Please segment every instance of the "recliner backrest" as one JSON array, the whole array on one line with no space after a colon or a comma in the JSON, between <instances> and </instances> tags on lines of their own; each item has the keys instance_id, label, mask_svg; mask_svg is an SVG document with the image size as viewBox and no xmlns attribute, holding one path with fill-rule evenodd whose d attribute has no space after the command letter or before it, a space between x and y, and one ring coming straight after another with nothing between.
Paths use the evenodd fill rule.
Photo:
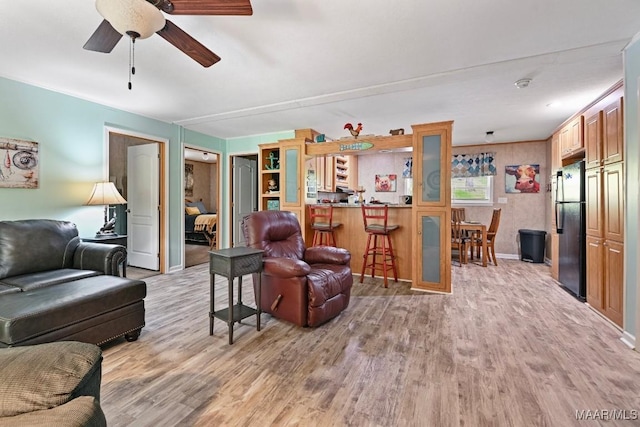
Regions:
<instances>
[{"instance_id":1,"label":"recliner backrest","mask_svg":"<svg viewBox=\"0 0 640 427\"><path fill-rule=\"evenodd\" d=\"M36 219L34 220L0 221L0 279L31 273L73 267L73 254L80 242L76 225L67 221Z\"/></svg>"},{"instance_id":2,"label":"recliner backrest","mask_svg":"<svg viewBox=\"0 0 640 427\"><path fill-rule=\"evenodd\" d=\"M247 246L264 250L264 257L282 257L298 259L303 259L305 248L304 241L302 237L300 225L297 218L293 213L286 211L262 211L255 212L243 218L242 227Z\"/></svg>"}]
</instances>

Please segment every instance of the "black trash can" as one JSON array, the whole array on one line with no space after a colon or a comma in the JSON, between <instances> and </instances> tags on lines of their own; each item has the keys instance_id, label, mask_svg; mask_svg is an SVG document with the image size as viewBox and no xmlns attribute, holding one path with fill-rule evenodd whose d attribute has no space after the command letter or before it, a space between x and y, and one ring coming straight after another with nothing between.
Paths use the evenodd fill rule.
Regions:
<instances>
[{"instance_id":1,"label":"black trash can","mask_svg":"<svg viewBox=\"0 0 640 427\"><path fill-rule=\"evenodd\" d=\"M520 237L521 255L520 259L523 261L535 263L540 263L544 262L545 241L546 231L538 230L520 229L519 232Z\"/></svg>"}]
</instances>

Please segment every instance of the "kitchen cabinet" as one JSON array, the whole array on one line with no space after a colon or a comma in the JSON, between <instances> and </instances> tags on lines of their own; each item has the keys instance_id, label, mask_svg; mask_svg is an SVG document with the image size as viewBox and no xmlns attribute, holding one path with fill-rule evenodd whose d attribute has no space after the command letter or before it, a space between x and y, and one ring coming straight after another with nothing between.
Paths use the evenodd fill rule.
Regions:
<instances>
[{"instance_id":1,"label":"kitchen cabinet","mask_svg":"<svg viewBox=\"0 0 640 427\"><path fill-rule=\"evenodd\" d=\"M623 98L619 95L623 88L616 88L586 113L584 129L585 151L586 219L586 265L587 303L619 326L623 327L623 304L624 284L623 280L624 228L624 181L622 104Z\"/></svg>"},{"instance_id":2,"label":"kitchen cabinet","mask_svg":"<svg viewBox=\"0 0 640 427\"><path fill-rule=\"evenodd\" d=\"M623 135L623 98L619 97L613 102L605 107L603 111L603 137L602 160L603 164L610 164L619 162L623 160L623 150L624 146Z\"/></svg>"},{"instance_id":3,"label":"kitchen cabinet","mask_svg":"<svg viewBox=\"0 0 640 427\"><path fill-rule=\"evenodd\" d=\"M580 115L572 120L560 130L559 138L560 142L561 155L563 159L572 158L581 155L584 151L583 129L584 123L584 116Z\"/></svg>"},{"instance_id":4,"label":"kitchen cabinet","mask_svg":"<svg viewBox=\"0 0 640 427\"><path fill-rule=\"evenodd\" d=\"M452 121L413 126L413 156L414 178L412 221L416 235L413 240L414 265L412 271L412 288L447 293L451 293L451 185L451 141Z\"/></svg>"},{"instance_id":5,"label":"kitchen cabinet","mask_svg":"<svg viewBox=\"0 0 640 427\"><path fill-rule=\"evenodd\" d=\"M602 131L603 115L602 111L599 111L585 119L584 137L585 145L585 168L588 169L601 166L602 162Z\"/></svg>"}]
</instances>

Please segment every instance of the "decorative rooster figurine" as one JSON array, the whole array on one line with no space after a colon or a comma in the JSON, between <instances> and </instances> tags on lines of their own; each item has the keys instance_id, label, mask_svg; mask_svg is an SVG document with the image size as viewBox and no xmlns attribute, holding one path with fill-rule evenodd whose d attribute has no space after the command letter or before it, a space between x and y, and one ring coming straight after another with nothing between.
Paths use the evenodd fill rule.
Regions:
<instances>
[{"instance_id":1,"label":"decorative rooster figurine","mask_svg":"<svg viewBox=\"0 0 640 427\"><path fill-rule=\"evenodd\" d=\"M354 138L357 138L359 134L362 129L362 123L358 123L356 128L355 129L351 123L347 123L344 125L344 129L348 129Z\"/></svg>"}]
</instances>

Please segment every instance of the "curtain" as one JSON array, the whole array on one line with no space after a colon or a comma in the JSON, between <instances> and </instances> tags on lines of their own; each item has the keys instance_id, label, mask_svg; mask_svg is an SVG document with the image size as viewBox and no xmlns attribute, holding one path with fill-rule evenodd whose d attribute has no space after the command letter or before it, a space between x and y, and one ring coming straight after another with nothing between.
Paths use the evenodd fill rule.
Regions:
<instances>
[{"instance_id":1,"label":"curtain","mask_svg":"<svg viewBox=\"0 0 640 427\"><path fill-rule=\"evenodd\" d=\"M483 176L494 176L498 173L495 164L494 164L495 152L487 152L489 153L467 154L458 154L452 156L452 178L476 177Z\"/></svg>"}]
</instances>

